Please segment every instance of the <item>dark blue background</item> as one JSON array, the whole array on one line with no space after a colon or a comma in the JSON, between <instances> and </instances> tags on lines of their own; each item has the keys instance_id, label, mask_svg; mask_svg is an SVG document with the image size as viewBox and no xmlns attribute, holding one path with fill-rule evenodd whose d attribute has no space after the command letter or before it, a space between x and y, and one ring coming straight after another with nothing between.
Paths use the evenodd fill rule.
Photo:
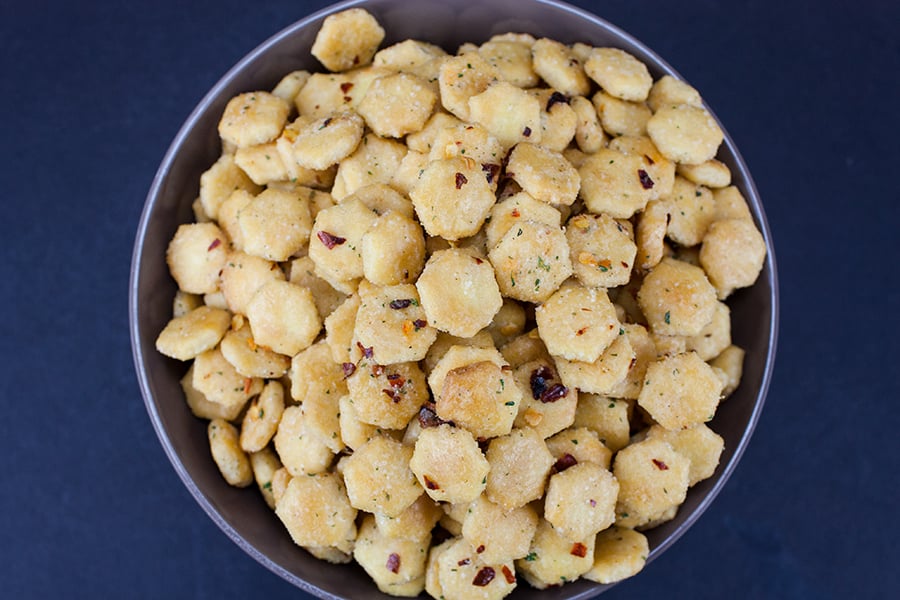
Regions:
<instances>
[{"instance_id":1,"label":"dark blue background","mask_svg":"<svg viewBox=\"0 0 900 600\"><path fill-rule=\"evenodd\" d=\"M267 37L325 3L293 0L262 2L70 2L38 0L0 3L0 196L4 210L0 222L0 353L2 357L0 445L0 588L4 597L132 597L304 597L244 554L205 516L178 480L152 430L134 377L127 327L127 286L133 237L147 190L169 142L199 99L232 64ZM666 594L678 598L900 598L900 574L892 542L899 532L898 381L900 286L898 279L900 93L900 4L894 1L825 2L574 0L648 43L702 92L742 151L761 192L774 236L781 279L781 330L777 366L765 411L743 461L713 506L679 542L637 577L608 593L610 599Z\"/></svg>"}]
</instances>

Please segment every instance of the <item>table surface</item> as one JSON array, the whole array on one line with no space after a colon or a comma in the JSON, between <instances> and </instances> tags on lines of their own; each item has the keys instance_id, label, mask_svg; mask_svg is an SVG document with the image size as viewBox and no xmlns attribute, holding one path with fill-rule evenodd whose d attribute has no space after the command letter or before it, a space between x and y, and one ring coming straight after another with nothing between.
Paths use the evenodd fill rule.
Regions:
<instances>
[{"instance_id":1,"label":"table surface","mask_svg":"<svg viewBox=\"0 0 900 600\"><path fill-rule=\"evenodd\" d=\"M134 233L148 187L167 146L194 105L232 64L270 35L326 3L292 0L261 2L70 2L40 0L0 5L3 139L0 155L0 188L9 213L2 220L0 351L3 359L0 469L6 475L0 500L0 576L6 597L193 597L197 598L306 597L245 555L203 514L170 467L147 416L134 375L127 324L127 284ZM900 571L891 557L898 528L898 381L900 282L897 275L900 154L897 143L900 4L884 0L812 3L800 1L674 2L574 0L650 45L703 93L741 150L759 188L773 233L780 273L782 311L777 364L765 411L744 459L712 507L687 534L639 576L616 587L605 598L649 597L655 593L697 598L793 598L900 597Z\"/></svg>"}]
</instances>

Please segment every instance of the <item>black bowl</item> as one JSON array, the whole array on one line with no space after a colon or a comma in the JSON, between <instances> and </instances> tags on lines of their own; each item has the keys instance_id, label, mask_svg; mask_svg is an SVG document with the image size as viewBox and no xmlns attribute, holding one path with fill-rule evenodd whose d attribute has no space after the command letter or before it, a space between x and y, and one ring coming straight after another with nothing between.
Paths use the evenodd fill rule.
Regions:
<instances>
[{"instance_id":1,"label":"black bowl","mask_svg":"<svg viewBox=\"0 0 900 600\"><path fill-rule=\"evenodd\" d=\"M228 486L211 460L204 422L194 417L185 403L179 381L187 367L155 351L155 338L171 317L172 301L176 288L165 263L166 248L178 225L192 220L191 202L197 197L200 176L222 152L216 126L227 101L239 92L272 88L284 74L297 69L322 70L309 51L324 17L349 7L365 7L386 29L385 45L411 38L433 42L452 52L465 41L478 43L505 31L525 32L566 42L620 47L646 63L654 79L666 74L679 76L668 64L639 41L600 18L566 4L548 0L371 0L346 2L326 8L294 24L263 43L231 69L194 109L167 151L148 194L135 240L129 295L129 315L135 366L146 406L161 443L184 484L213 521L244 550L263 565L305 591L324 598L384 598L361 568L354 565L332 565L316 559L295 545L256 489L239 489ZM774 362L778 309L776 270L771 237L758 193L737 148L727 134L717 157L730 167L734 184L742 190L769 250L762 273L754 286L735 293L729 301L733 318L732 340L747 351L741 387L719 408L711 427L725 439L725 449L715 475L692 488L675 519L647 532L653 560L680 537L709 506L736 466L749 441L764 402ZM554 600L592 597L611 587L583 580L539 592L522 583L512 598Z\"/></svg>"}]
</instances>

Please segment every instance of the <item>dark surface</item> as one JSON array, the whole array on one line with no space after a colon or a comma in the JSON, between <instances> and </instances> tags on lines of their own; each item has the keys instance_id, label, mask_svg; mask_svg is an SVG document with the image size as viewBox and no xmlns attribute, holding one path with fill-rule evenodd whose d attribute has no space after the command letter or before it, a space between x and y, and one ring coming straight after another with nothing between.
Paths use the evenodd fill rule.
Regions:
<instances>
[{"instance_id":1,"label":"dark surface","mask_svg":"<svg viewBox=\"0 0 900 600\"><path fill-rule=\"evenodd\" d=\"M182 485L159 445L141 400L132 364L127 325L127 282L134 234L146 192L167 146L195 104L232 64L269 36L325 3L299 2L236 3L229 0L204 3L20 3L0 6L0 49L4 143L0 155L0 180L9 212L2 222L0 350L4 363L0 395L6 401L0 469L7 475L0 499L1 579L6 597L272 597L304 597L244 554L206 517ZM895 262L898 257L897 125L900 7L890 2L827 3L812 10L807 2L653 3L633 1L575 2L616 24L653 48L703 93L741 150L760 190L775 240L781 285L781 330L777 365L765 412L741 464L712 507L688 533L638 577L615 588L605 598L645 597L664 592L678 597L803 598L897 597L900 581L889 543L900 533L894 511L898 497L898 351L900 289Z\"/></svg>"}]
</instances>

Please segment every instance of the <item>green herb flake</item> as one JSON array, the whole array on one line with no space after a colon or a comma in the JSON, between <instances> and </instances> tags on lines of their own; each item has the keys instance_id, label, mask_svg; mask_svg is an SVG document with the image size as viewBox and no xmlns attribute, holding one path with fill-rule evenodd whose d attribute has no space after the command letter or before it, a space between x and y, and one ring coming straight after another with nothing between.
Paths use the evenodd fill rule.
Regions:
<instances>
[{"instance_id":1,"label":"green herb flake","mask_svg":"<svg viewBox=\"0 0 900 600\"><path fill-rule=\"evenodd\" d=\"M670 311L666 311L664 316L664 320L666 324L670 324Z\"/></svg>"},{"instance_id":2,"label":"green herb flake","mask_svg":"<svg viewBox=\"0 0 900 600\"><path fill-rule=\"evenodd\" d=\"M542 257L538 257L538 268L542 269L548 272L549 272L551 268L549 264L545 262L544 261Z\"/></svg>"}]
</instances>

